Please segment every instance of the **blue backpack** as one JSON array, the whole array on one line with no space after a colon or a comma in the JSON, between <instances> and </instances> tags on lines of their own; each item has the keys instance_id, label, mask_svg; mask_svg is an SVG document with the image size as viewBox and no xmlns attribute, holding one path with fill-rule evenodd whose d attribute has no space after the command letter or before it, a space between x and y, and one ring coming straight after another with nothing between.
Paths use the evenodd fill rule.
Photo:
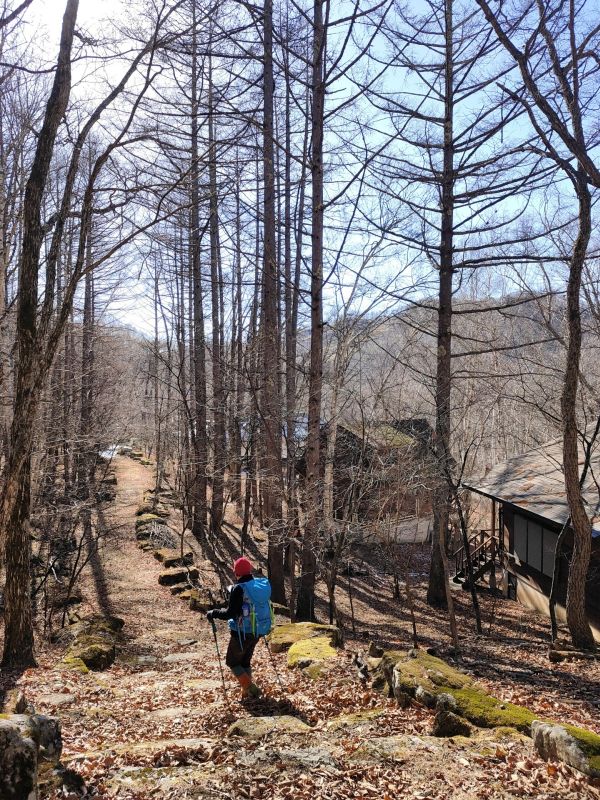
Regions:
<instances>
[{"instance_id":1,"label":"blue backpack","mask_svg":"<svg viewBox=\"0 0 600 800\"><path fill-rule=\"evenodd\" d=\"M231 619L228 622L230 630L244 636L250 634L256 637L264 636L270 632L274 623L274 611L270 601L271 595L271 586L268 578L260 577L237 585L242 587L244 595L242 609L242 614L237 620Z\"/></svg>"}]
</instances>

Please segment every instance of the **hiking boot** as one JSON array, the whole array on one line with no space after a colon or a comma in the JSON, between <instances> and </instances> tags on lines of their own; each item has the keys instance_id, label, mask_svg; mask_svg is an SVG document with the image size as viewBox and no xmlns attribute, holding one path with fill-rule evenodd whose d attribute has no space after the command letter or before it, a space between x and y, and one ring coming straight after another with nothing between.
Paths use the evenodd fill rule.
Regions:
<instances>
[{"instance_id":1,"label":"hiking boot","mask_svg":"<svg viewBox=\"0 0 600 800\"><path fill-rule=\"evenodd\" d=\"M254 683L251 683L248 687L246 697L253 699L257 699L261 697L262 693L261 688Z\"/></svg>"}]
</instances>

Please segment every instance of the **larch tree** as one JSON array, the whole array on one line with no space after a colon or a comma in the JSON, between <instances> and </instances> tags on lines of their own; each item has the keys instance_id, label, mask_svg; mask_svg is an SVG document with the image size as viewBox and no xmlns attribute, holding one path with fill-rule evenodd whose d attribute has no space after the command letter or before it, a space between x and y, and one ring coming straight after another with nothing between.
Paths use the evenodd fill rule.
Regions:
<instances>
[{"instance_id":1,"label":"larch tree","mask_svg":"<svg viewBox=\"0 0 600 800\"><path fill-rule=\"evenodd\" d=\"M599 113L600 87L597 52L600 41L600 27L590 15L593 4L572 0L536 1L523 9L517 6L505 9L484 0L476 0L492 30L517 67L520 81L504 82L502 88L511 99L521 105L538 137L538 149L568 177L576 199L579 227L571 250L567 288L568 324L568 343L561 400L565 486L574 535L574 547L569 569L566 607L567 621L573 642L578 647L594 649L595 643L586 614L586 583L591 551L591 522L586 510L580 486L578 424L577 413L582 341L581 305L582 277L592 230L592 193L600 188L600 169L597 163L600 135L591 122Z\"/></svg>"}]
</instances>

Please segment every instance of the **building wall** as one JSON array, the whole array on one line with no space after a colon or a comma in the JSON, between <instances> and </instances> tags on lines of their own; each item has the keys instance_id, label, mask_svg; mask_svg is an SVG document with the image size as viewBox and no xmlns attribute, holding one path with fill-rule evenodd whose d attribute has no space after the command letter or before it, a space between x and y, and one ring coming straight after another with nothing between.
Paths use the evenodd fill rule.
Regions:
<instances>
[{"instance_id":1,"label":"building wall","mask_svg":"<svg viewBox=\"0 0 600 800\"><path fill-rule=\"evenodd\" d=\"M556 524L503 503L502 512L509 578L509 584L516 585L516 599L524 605L537 610L549 616L549 597L552 583L549 544L544 549L545 531L557 536L561 528ZM592 543L592 557L588 575L586 595L588 618L596 639L600 642L600 540L594 539ZM566 621L564 608L566 601L569 553L572 547L572 533L565 540L565 555L561 564L557 603L557 619ZM533 530L533 539L537 540L537 529L543 530L541 547L527 542L527 557L531 557L535 567L522 557L525 551L523 520L526 520ZM548 536L549 543L555 543L556 539ZM527 527L527 537L531 536ZM519 553L521 558L515 558Z\"/></svg>"}]
</instances>

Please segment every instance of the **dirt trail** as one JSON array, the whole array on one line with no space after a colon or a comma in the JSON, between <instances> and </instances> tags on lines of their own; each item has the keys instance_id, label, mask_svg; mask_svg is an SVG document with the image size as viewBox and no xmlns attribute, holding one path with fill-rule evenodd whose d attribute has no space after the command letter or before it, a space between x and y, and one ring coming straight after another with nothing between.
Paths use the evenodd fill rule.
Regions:
<instances>
[{"instance_id":1,"label":"dirt trail","mask_svg":"<svg viewBox=\"0 0 600 800\"><path fill-rule=\"evenodd\" d=\"M129 459L117 458L115 468L118 481L116 502L106 511L107 522L117 530L108 538L84 580L88 603L125 619L118 659L109 670L84 675L55 667L62 652L59 647L40 653L40 669L28 671L21 681L38 711L61 717L64 743L63 763L84 778L86 797L134 799L151 798L311 798L349 798L386 800L399 794L423 800L454 798L590 798L599 796L568 770L560 768L550 778L546 765L532 757L530 743L519 738L506 741L493 732L473 741L437 740L430 736L431 712L421 708L400 709L359 683L350 659L344 653L323 680L313 682L300 671L288 671L285 653L270 660L266 648L257 648L255 674L267 697L251 706L240 705L234 681L227 675L224 695L214 644L205 616L193 612L156 582L161 568L151 555L137 548L134 532L136 509L151 481L151 470ZM296 730L267 730L271 722L255 718L293 716ZM229 725L239 719L246 720L250 736L227 736ZM42 798L64 799L65 791L46 786ZM226 649L228 633L223 623L219 629L221 653ZM73 791L65 794L73 800L83 794Z\"/></svg>"}]
</instances>

